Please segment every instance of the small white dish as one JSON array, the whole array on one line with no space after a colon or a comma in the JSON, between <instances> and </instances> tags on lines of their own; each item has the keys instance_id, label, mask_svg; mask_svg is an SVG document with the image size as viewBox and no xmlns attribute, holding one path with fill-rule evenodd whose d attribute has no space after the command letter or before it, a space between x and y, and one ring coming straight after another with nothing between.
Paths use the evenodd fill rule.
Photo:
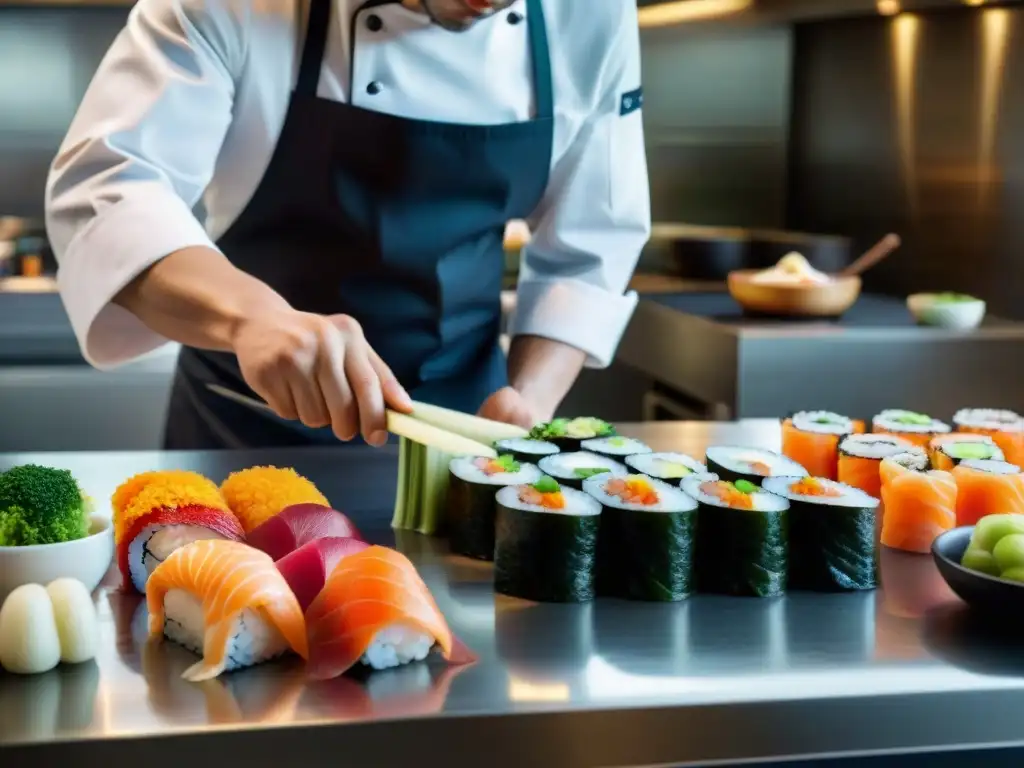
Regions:
<instances>
[{"instance_id":1,"label":"small white dish","mask_svg":"<svg viewBox=\"0 0 1024 768\"><path fill-rule=\"evenodd\" d=\"M25 546L0 547L0 600L20 585L33 583L45 586L57 578L67 577L77 579L91 592L99 585L110 566L114 552L113 529L112 521L108 517L93 514L90 518L90 534L84 538L62 543Z\"/></svg>"},{"instance_id":2,"label":"small white dish","mask_svg":"<svg viewBox=\"0 0 1024 768\"><path fill-rule=\"evenodd\" d=\"M949 294L919 293L908 296L907 302L908 309L919 324L955 330L969 330L977 328L984 319L986 311L986 302L968 296L948 301Z\"/></svg>"}]
</instances>

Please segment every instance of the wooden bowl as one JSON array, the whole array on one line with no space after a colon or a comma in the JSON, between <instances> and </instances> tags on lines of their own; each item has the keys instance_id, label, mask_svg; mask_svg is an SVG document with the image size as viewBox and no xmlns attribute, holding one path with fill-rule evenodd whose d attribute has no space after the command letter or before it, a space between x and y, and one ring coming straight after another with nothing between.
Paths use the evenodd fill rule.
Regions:
<instances>
[{"instance_id":1,"label":"wooden bowl","mask_svg":"<svg viewBox=\"0 0 1024 768\"><path fill-rule=\"evenodd\" d=\"M837 317L843 314L855 303L861 292L861 279L856 276L834 276L830 282L825 284L803 284L789 285L758 282L752 278L759 272L751 269L730 272L727 282L729 293L746 311L758 314L777 316L810 317Z\"/></svg>"}]
</instances>

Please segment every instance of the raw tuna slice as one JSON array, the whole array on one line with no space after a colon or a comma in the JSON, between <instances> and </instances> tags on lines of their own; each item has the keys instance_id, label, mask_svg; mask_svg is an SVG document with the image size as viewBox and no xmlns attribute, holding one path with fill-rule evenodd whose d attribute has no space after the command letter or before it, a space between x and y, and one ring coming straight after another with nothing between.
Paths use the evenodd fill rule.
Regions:
<instances>
[{"instance_id":1,"label":"raw tuna slice","mask_svg":"<svg viewBox=\"0 0 1024 768\"><path fill-rule=\"evenodd\" d=\"M365 549L370 545L358 539L339 537L326 537L309 542L277 561L277 567L291 588L304 612L324 587L327 578L341 560L345 557Z\"/></svg>"},{"instance_id":2,"label":"raw tuna slice","mask_svg":"<svg viewBox=\"0 0 1024 768\"><path fill-rule=\"evenodd\" d=\"M245 539L248 544L268 554L276 561L293 552L309 542L328 537L338 537L351 538L362 541L360 533L344 514L328 507L315 504L298 504L286 508L251 531Z\"/></svg>"}]
</instances>

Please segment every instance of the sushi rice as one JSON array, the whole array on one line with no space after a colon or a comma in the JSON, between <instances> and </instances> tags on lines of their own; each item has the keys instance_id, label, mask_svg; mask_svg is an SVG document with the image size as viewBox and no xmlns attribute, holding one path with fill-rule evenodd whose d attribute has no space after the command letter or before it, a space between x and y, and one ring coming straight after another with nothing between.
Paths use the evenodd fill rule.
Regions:
<instances>
[{"instance_id":1,"label":"sushi rice","mask_svg":"<svg viewBox=\"0 0 1024 768\"><path fill-rule=\"evenodd\" d=\"M599 501L603 507L625 510L638 510L650 512L681 512L694 510L697 506L696 500L676 487L655 478L643 477L657 491L658 501L653 504L625 501L617 495L608 493L605 488L610 479L610 475L599 475L584 480L584 491ZM705 475L704 480L708 479Z\"/></svg>"},{"instance_id":2,"label":"sushi rice","mask_svg":"<svg viewBox=\"0 0 1024 768\"><path fill-rule=\"evenodd\" d=\"M953 422L958 428L977 429L991 431L1024 432L1024 417L1013 411L998 409L992 409L970 408L957 411L953 418Z\"/></svg>"},{"instance_id":3,"label":"sushi rice","mask_svg":"<svg viewBox=\"0 0 1024 768\"><path fill-rule=\"evenodd\" d=\"M874 417L872 424L874 430L900 434L921 435L949 433L951 429L949 425L927 415L900 409L889 409L883 411Z\"/></svg>"},{"instance_id":4,"label":"sushi rice","mask_svg":"<svg viewBox=\"0 0 1024 768\"><path fill-rule=\"evenodd\" d=\"M855 430L855 424L850 418L833 412L823 411L802 411L794 414L791 419L794 427L799 430L818 434L841 435L852 434Z\"/></svg>"},{"instance_id":5,"label":"sushi rice","mask_svg":"<svg viewBox=\"0 0 1024 768\"><path fill-rule=\"evenodd\" d=\"M582 488L582 481L593 474L601 474L593 470L603 470L612 475L627 475L628 471L625 465L609 457L594 453L581 451L551 455L542 459L537 463L541 471L562 483L567 483L577 489Z\"/></svg>"},{"instance_id":6,"label":"sushi rice","mask_svg":"<svg viewBox=\"0 0 1024 768\"><path fill-rule=\"evenodd\" d=\"M498 453L511 455L518 461L535 463L543 457L559 453L559 446L545 440L529 438L510 438L496 441L494 447Z\"/></svg>"},{"instance_id":7,"label":"sushi rice","mask_svg":"<svg viewBox=\"0 0 1024 768\"><path fill-rule=\"evenodd\" d=\"M1021 473L1021 468L1014 464L1000 460L966 459L960 462L959 466L988 474L997 475L1012 475Z\"/></svg>"},{"instance_id":8,"label":"sushi rice","mask_svg":"<svg viewBox=\"0 0 1024 768\"><path fill-rule=\"evenodd\" d=\"M686 454L674 452L654 452L633 455L625 458L624 462L632 469L655 479L666 481L677 481L691 475L708 475L708 469L704 464Z\"/></svg>"},{"instance_id":9,"label":"sushi rice","mask_svg":"<svg viewBox=\"0 0 1024 768\"><path fill-rule=\"evenodd\" d=\"M535 482L540 478L541 472L536 466L526 463L518 463L518 471L512 472L505 471L489 474L478 466L479 458L470 456L452 458L449 464L449 469L454 476L468 483L476 485L494 485L496 490L500 486L527 484Z\"/></svg>"},{"instance_id":10,"label":"sushi rice","mask_svg":"<svg viewBox=\"0 0 1024 768\"><path fill-rule=\"evenodd\" d=\"M919 472L924 472L929 469L930 463L927 455L922 449L915 447L912 449L888 456L887 459L906 469Z\"/></svg>"},{"instance_id":11,"label":"sushi rice","mask_svg":"<svg viewBox=\"0 0 1024 768\"><path fill-rule=\"evenodd\" d=\"M128 550L129 571L134 588L144 595L146 588L146 582L155 569L175 550L196 541L213 539L222 540L227 538L205 527L181 524L182 525L157 525L147 526L130 542Z\"/></svg>"},{"instance_id":12,"label":"sushi rice","mask_svg":"<svg viewBox=\"0 0 1024 768\"><path fill-rule=\"evenodd\" d=\"M689 496L699 503L724 509L740 509L729 504L728 501L716 495L706 493L701 486L709 482L715 482L714 478L693 476L695 477L684 478L679 487ZM788 510L789 506L788 500L776 494L763 490L758 490L748 494L752 502L751 512L783 512ZM794 482L794 477L785 477L787 481Z\"/></svg>"},{"instance_id":13,"label":"sushi rice","mask_svg":"<svg viewBox=\"0 0 1024 768\"><path fill-rule=\"evenodd\" d=\"M588 452L619 458L640 454L648 454L653 451L647 444L635 439L622 436L611 436L585 440L581 444L581 451Z\"/></svg>"},{"instance_id":14,"label":"sushi rice","mask_svg":"<svg viewBox=\"0 0 1024 768\"><path fill-rule=\"evenodd\" d=\"M840 453L857 458L866 459L880 460L899 453L918 449L907 441L895 435L883 434L854 434L846 437L840 444L839 449Z\"/></svg>"},{"instance_id":15,"label":"sushi rice","mask_svg":"<svg viewBox=\"0 0 1024 768\"><path fill-rule=\"evenodd\" d=\"M803 477L809 474L803 466L779 453L762 449L727 446L711 446L706 449L707 468L711 473L720 475L724 479L748 479L752 481L759 481L764 477L777 475Z\"/></svg>"},{"instance_id":16,"label":"sushi rice","mask_svg":"<svg viewBox=\"0 0 1024 768\"><path fill-rule=\"evenodd\" d=\"M822 478L814 478L815 483L823 487L831 495L798 493L792 489L804 478L794 477L771 477L764 480L763 489L767 492L795 501L829 507L843 507L861 509L877 508L879 500L857 488L835 481Z\"/></svg>"}]
</instances>

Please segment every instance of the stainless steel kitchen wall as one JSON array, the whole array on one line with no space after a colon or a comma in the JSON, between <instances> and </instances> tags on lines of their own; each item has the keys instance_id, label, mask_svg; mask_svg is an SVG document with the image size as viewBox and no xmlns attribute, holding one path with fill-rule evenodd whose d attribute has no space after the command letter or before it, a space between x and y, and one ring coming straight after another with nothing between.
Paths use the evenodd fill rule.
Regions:
<instances>
[{"instance_id":1,"label":"stainless steel kitchen wall","mask_svg":"<svg viewBox=\"0 0 1024 768\"><path fill-rule=\"evenodd\" d=\"M40 216L42 212L46 172L101 58L127 17L128 8L50 7L0 7L0 215Z\"/></svg>"},{"instance_id":2,"label":"stainless steel kitchen wall","mask_svg":"<svg viewBox=\"0 0 1024 768\"><path fill-rule=\"evenodd\" d=\"M796 26L794 104L788 225L796 228L847 233L864 246L889 230L904 237L904 247L867 277L869 286L901 295L922 290L951 290L974 293L988 300L992 310L1008 316L1024 317L1024 11L1017 8L989 8L814 23Z\"/></svg>"}]
</instances>

